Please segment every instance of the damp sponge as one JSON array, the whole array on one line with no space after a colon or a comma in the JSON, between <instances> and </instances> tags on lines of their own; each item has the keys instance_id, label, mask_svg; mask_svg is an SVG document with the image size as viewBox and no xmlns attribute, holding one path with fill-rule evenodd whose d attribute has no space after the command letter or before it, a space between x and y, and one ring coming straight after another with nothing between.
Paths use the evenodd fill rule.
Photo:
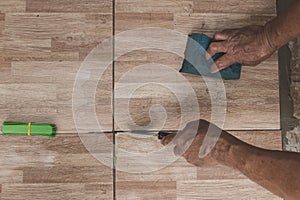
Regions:
<instances>
[{"instance_id":1,"label":"damp sponge","mask_svg":"<svg viewBox=\"0 0 300 200\"><path fill-rule=\"evenodd\" d=\"M211 73L210 68L214 61L220 57L224 55L224 53L218 53L214 55L211 59L207 60L205 56L206 55L206 51L210 44L213 39L204 34L194 33L189 35L185 51L185 58L182 65L180 72L193 74L212 77L219 78L226 80L235 80L240 79L241 69L241 63L236 63L227 68L220 70L220 73Z\"/></svg>"}]
</instances>

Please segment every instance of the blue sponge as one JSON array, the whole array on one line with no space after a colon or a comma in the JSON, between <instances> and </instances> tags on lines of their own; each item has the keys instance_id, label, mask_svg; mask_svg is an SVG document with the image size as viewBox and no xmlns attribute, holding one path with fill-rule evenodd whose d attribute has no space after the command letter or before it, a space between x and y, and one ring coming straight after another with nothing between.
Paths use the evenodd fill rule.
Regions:
<instances>
[{"instance_id":1,"label":"blue sponge","mask_svg":"<svg viewBox=\"0 0 300 200\"><path fill-rule=\"evenodd\" d=\"M206 76L218 78L221 78L225 80L233 80L240 79L241 69L241 63L236 63L227 68L220 71L220 73L210 73L210 67L216 59L224 55L224 53L218 53L214 55L211 59L207 60L205 56L208 47L212 40L211 38L204 34L192 33L194 34L189 35L185 51L185 58L182 65L180 72L193 74Z\"/></svg>"}]
</instances>

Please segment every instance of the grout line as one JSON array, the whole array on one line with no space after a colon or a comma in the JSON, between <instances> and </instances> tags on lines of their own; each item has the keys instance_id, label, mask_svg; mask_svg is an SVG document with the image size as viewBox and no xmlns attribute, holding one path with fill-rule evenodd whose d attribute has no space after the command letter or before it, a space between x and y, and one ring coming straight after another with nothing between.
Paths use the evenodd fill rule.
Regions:
<instances>
[{"instance_id":1,"label":"grout line","mask_svg":"<svg viewBox=\"0 0 300 200\"><path fill-rule=\"evenodd\" d=\"M115 127L115 89L114 91L115 87L115 0L112 0L112 38L113 36L112 43L112 123L113 141L113 161L112 159L113 165L112 169L113 181L113 200L116 200L116 157L116 139L115 134L116 136Z\"/></svg>"},{"instance_id":2,"label":"grout line","mask_svg":"<svg viewBox=\"0 0 300 200\"><path fill-rule=\"evenodd\" d=\"M112 0L112 132L105 132L108 133L112 133L113 135L113 161L112 159L113 165L112 171L113 175L113 200L116 200L116 163L117 159L116 154L116 134L119 133L123 133L127 131L119 131L115 130L115 80L115 30L115 1L117 0ZM160 130L152 130L148 131L142 130L137 130L132 132L133 133L141 134L143 133L145 134L150 133L157 132ZM278 131L278 129L262 129L260 130L225 130L228 131ZM180 130L178 130L166 130L166 132L176 132Z\"/></svg>"}]
</instances>

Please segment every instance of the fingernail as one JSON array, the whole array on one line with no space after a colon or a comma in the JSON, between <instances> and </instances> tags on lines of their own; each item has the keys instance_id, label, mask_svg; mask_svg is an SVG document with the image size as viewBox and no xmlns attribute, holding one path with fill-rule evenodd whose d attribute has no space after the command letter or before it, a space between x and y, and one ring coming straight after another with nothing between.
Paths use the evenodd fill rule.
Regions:
<instances>
[{"instance_id":1,"label":"fingernail","mask_svg":"<svg viewBox=\"0 0 300 200\"><path fill-rule=\"evenodd\" d=\"M216 62L216 66L219 68L222 68L224 66L222 62Z\"/></svg>"},{"instance_id":2,"label":"fingernail","mask_svg":"<svg viewBox=\"0 0 300 200\"><path fill-rule=\"evenodd\" d=\"M219 69L214 63L211 67L211 73L215 73L219 71Z\"/></svg>"}]
</instances>

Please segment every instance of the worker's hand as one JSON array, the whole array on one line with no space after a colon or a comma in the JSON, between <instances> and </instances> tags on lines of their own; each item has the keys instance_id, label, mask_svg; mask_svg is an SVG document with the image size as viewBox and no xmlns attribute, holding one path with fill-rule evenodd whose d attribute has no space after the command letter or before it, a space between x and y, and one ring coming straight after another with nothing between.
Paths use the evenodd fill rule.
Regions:
<instances>
[{"instance_id":1,"label":"worker's hand","mask_svg":"<svg viewBox=\"0 0 300 200\"><path fill-rule=\"evenodd\" d=\"M217 163L212 154L214 153L210 153L205 157L201 159L199 157L199 151L210 124L208 121L204 120L198 120L188 123L184 129L176 134L170 134L163 138L162 143L164 145L168 145L171 141L174 145L175 143L174 151L175 155L181 155L190 163L194 165L199 167L202 166L211 166L216 164ZM217 126L213 125L214 129L217 130L222 131ZM197 131L196 137L195 135L195 131Z\"/></svg>"},{"instance_id":2,"label":"worker's hand","mask_svg":"<svg viewBox=\"0 0 300 200\"><path fill-rule=\"evenodd\" d=\"M219 52L225 53L226 54L215 61L215 65L212 65L211 72L214 73L231 65L237 62L246 65L255 66L269 57L273 54L276 48L272 47L268 38L269 33L264 26L248 26L238 29L230 29L224 30L220 32L215 33L214 38L215 42L212 42L207 50L207 59Z\"/></svg>"}]
</instances>

